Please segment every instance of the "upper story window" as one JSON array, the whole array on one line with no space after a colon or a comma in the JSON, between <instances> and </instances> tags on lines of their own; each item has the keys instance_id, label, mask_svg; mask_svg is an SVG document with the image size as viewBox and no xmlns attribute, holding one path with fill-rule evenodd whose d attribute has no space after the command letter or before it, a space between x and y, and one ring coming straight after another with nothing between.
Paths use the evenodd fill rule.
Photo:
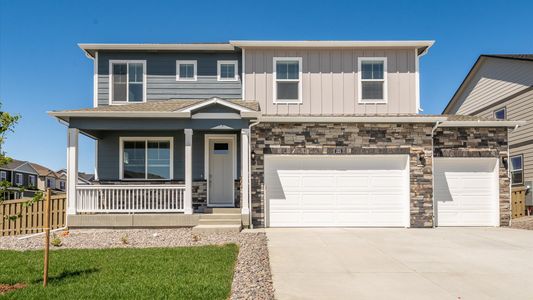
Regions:
<instances>
[{"instance_id":1,"label":"upper story window","mask_svg":"<svg viewBox=\"0 0 533 300\"><path fill-rule=\"evenodd\" d=\"M176 61L176 80L181 81L196 81L197 79L197 61L195 60L180 60Z\"/></svg>"},{"instance_id":2,"label":"upper story window","mask_svg":"<svg viewBox=\"0 0 533 300\"><path fill-rule=\"evenodd\" d=\"M0 171L0 180L2 181L6 181L7 179L7 172L5 171Z\"/></svg>"},{"instance_id":3,"label":"upper story window","mask_svg":"<svg viewBox=\"0 0 533 300\"><path fill-rule=\"evenodd\" d=\"M507 117L506 112L506 107L499 109L495 111L494 112L494 118L498 120L506 120Z\"/></svg>"},{"instance_id":4,"label":"upper story window","mask_svg":"<svg viewBox=\"0 0 533 300\"><path fill-rule=\"evenodd\" d=\"M273 61L274 69L273 75L274 79L273 89L274 103L301 103L302 99L302 57L274 57Z\"/></svg>"},{"instance_id":5,"label":"upper story window","mask_svg":"<svg viewBox=\"0 0 533 300\"><path fill-rule=\"evenodd\" d=\"M523 156L521 155L515 155L517 156L513 156L510 158L511 162L510 166L511 178L512 185L516 185L523 184Z\"/></svg>"},{"instance_id":6,"label":"upper story window","mask_svg":"<svg viewBox=\"0 0 533 300\"><path fill-rule=\"evenodd\" d=\"M172 178L173 146L172 138L168 137L140 138L136 137L123 137L121 140L121 179L130 180L167 180Z\"/></svg>"},{"instance_id":7,"label":"upper story window","mask_svg":"<svg viewBox=\"0 0 533 300\"><path fill-rule=\"evenodd\" d=\"M22 185L23 185L23 175L19 173L16 173L15 176L15 185L19 186Z\"/></svg>"},{"instance_id":8,"label":"upper story window","mask_svg":"<svg viewBox=\"0 0 533 300\"><path fill-rule=\"evenodd\" d=\"M110 81L111 90L110 92L111 100L110 98L111 103L145 102L146 98L145 94L146 86L145 88L146 68L146 61L124 61L110 60L110 67L111 72Z\"/></svg>"},{"instance_id":9,"label":"upper story window","mask_svg":"<svg viewBox=\"0 0 533 300\"><path fill-rule=\"evenodd\" d=\"M65 181L60 181L60 188L61 190L65 190Z\"/></svg>"},{"instance_id":10,"label":"upper story window","mask_svg":"<svg viewBox=\"0 0 533 300\"><path fill-rule=\"evenodd\" d=\"M238 76L238 63L236 60L230 61L227 60L217 61L217 80L220 81L237 81L239 77Z\"/></svg>"},{"instance_id":11,"label":"upper story window","mask_svg":"<svg viewBox=\"0 0 533 300\"><path fill-rule=\"evenodd\" d=\"M36 185L36 176L34 175L29 175L29 185L30 187L34 187L35 189Z\"/></svg>"},{"instance_id":12,"label":"upper story window","mask_svg":"<svg viewBox=\"0 0 533 300\"><path fill-rule=\"evenodd\" d=\"M387 102L387 59L384 57L361 57L358 59L359 89L359 103L383 103Z\"/></svg>"},{"instance_id":13,"label":"upper story window","mask_svg":"<svg viewBox=\"0 0 533 300\"><path fill-rule=\"evenodd\" d=\"M51 178L47 178L46 181L46 187L49 188L55 188L55 180Z\"/></svg>"}]
</instances>

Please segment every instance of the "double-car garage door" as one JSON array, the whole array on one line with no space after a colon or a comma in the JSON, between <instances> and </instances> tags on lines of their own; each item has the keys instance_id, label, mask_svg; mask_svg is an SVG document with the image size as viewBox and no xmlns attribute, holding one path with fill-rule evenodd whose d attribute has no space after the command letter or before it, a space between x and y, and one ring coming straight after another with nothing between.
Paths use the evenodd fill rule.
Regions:
<instances>
[{"instance_id":1,"label":"double-car garage door","mask_svg":"<svg viewBox=\"0 0 533 300\"><path fill-rule=\"evenodd\" d=\"M345 226L364 227L409 227L410 214L409 155L347 155L327 156L305 155L265 155L265 191L267 210L267 227L341 227ZM498 187L496 159L465 159L444 158L435 160L435 175L434 186L438 226L493 226L498 224L497 199Z\"/></svg>"},{"instance_id":2,"label":"double-car garage door","mask_svg":"<svg viewBox=\"0 0 533 300\"><path fill-rule=\"evenodd\" d=\"M272 227L355 226L396 226L400 227L409 226L409 186L408 155L370 156L341 156L265 155L265 184L268 207L268 215L267 224Z\"/></svg>"}]
</instances>

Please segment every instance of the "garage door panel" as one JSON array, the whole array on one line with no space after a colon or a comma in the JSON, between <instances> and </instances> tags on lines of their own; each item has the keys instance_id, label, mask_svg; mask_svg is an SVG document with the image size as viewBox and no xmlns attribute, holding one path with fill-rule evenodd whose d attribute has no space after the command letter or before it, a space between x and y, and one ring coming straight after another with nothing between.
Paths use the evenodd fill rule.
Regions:
<instances>
[{"instance_id":1,"label":"garage door panel","mask_svg":"<svg viewBox=\"0 0 533 300\"><path fill-rule=\"evenodd\" d=\"M435 198L437 205L437 218L439 226L498 226L498 201L499 197L498 192L498 184L497 159L489 158L435 158L435 191Z\"/></svg>"},{"instance_id":2,"label":"garage door panel","mask_svg":"<svg viewBox=\"0 0 533 300\"><path fill-rule=\"evenodd\" d=\"M266 155L265 160L265 182L267 193L269 216L268 222L270 226L310 226L408 226L409 190L408 186L407 155L373 156L285 156ZM287 205L280 199L279 195L283 195L289 200ZM291 169L287 171L287 164ZM273 199L272 195L278 196Z\"/></svg>"}]
</instances>

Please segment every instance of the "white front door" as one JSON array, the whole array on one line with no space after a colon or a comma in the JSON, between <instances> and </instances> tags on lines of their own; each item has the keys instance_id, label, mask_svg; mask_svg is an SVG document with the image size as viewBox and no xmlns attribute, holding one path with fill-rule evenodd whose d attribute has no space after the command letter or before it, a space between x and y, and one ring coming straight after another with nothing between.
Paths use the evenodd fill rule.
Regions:
<instances>
[{"instance_id":1,"label":"white front door","mask_svg":"<svg viewBox=\"0 0 533 300\"><path fill-rule=\"evenodd\" d=\"M265 155L265 185L268 213L267 225L271 227L307 227L350 226L409 227L409 160L407 155L340 155L336 156L316 155Z\"/></svg>"},{"instance_id":2,"label":"white front door","mask_svg":"<svg viewBox=\"0 0 533 300\"><path fill-rule=\"evenodd\" d=\"M494 158L434 158L434 194L437 207L437 222L438 226L498 226L499 222L499 196L498 159Z\"/></svg>"},{"instance_id":3,"label":"white front door","mask_svg":"<svg viewBox=\"0 0 533 300\"><path fill-rule=\"evenodd\" d=\"M233 207L234 205L234 162L235 141L233 138L219 137L213 135L206 137L208 149L208 179L208 206Z\"/></svg>"}]
</instances>

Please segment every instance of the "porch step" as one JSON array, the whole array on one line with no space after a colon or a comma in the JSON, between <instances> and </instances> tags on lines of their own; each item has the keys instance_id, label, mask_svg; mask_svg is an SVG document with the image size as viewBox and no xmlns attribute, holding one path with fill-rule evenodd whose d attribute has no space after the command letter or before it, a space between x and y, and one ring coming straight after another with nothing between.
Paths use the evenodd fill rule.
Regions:
<instances>
[{"instance_id":1,"label":"porch step","mask_svg":"<svg viewBox=\"0 0 533 300\"><path fill-rule=\"evenodd\" d=\"M239 214L241 213L241 209L239 208L216 208L212 207L214 208L206 208L204 212L204 213L219 214Z\"/></svg>"},{"instance_id":2,"label":"porch step","mask_svg":"<svg viewBox=\"0 0 533 300\"><path fill-rule=\"evenodd\" d=\"M241 220L241 214L201 214L200 217L201 220L217 220L226 219L237 220Z\"/></svg>"},{"instance_id":3,"label":"porch step","mask_svg":"<svg viewBox=\"0 0 533 300\"><path fill-rule=\"evenodd\" d=\"M242 228L241 224L237 225L205 225L201 224L203 225L198 225L192 228L193 233L213 233L232 232L240 232Z\"/></svg>"},{"instance_id":4,"label":"porch step","mask_svg":"<svg viewBox=\"0 0 533 300\"><path fill-rule=\"evenodd\" d=\"M241 220L240 218L238 219L200 219L198 223L198 225L241 225Z\"/></svg>"}]
</instances>

